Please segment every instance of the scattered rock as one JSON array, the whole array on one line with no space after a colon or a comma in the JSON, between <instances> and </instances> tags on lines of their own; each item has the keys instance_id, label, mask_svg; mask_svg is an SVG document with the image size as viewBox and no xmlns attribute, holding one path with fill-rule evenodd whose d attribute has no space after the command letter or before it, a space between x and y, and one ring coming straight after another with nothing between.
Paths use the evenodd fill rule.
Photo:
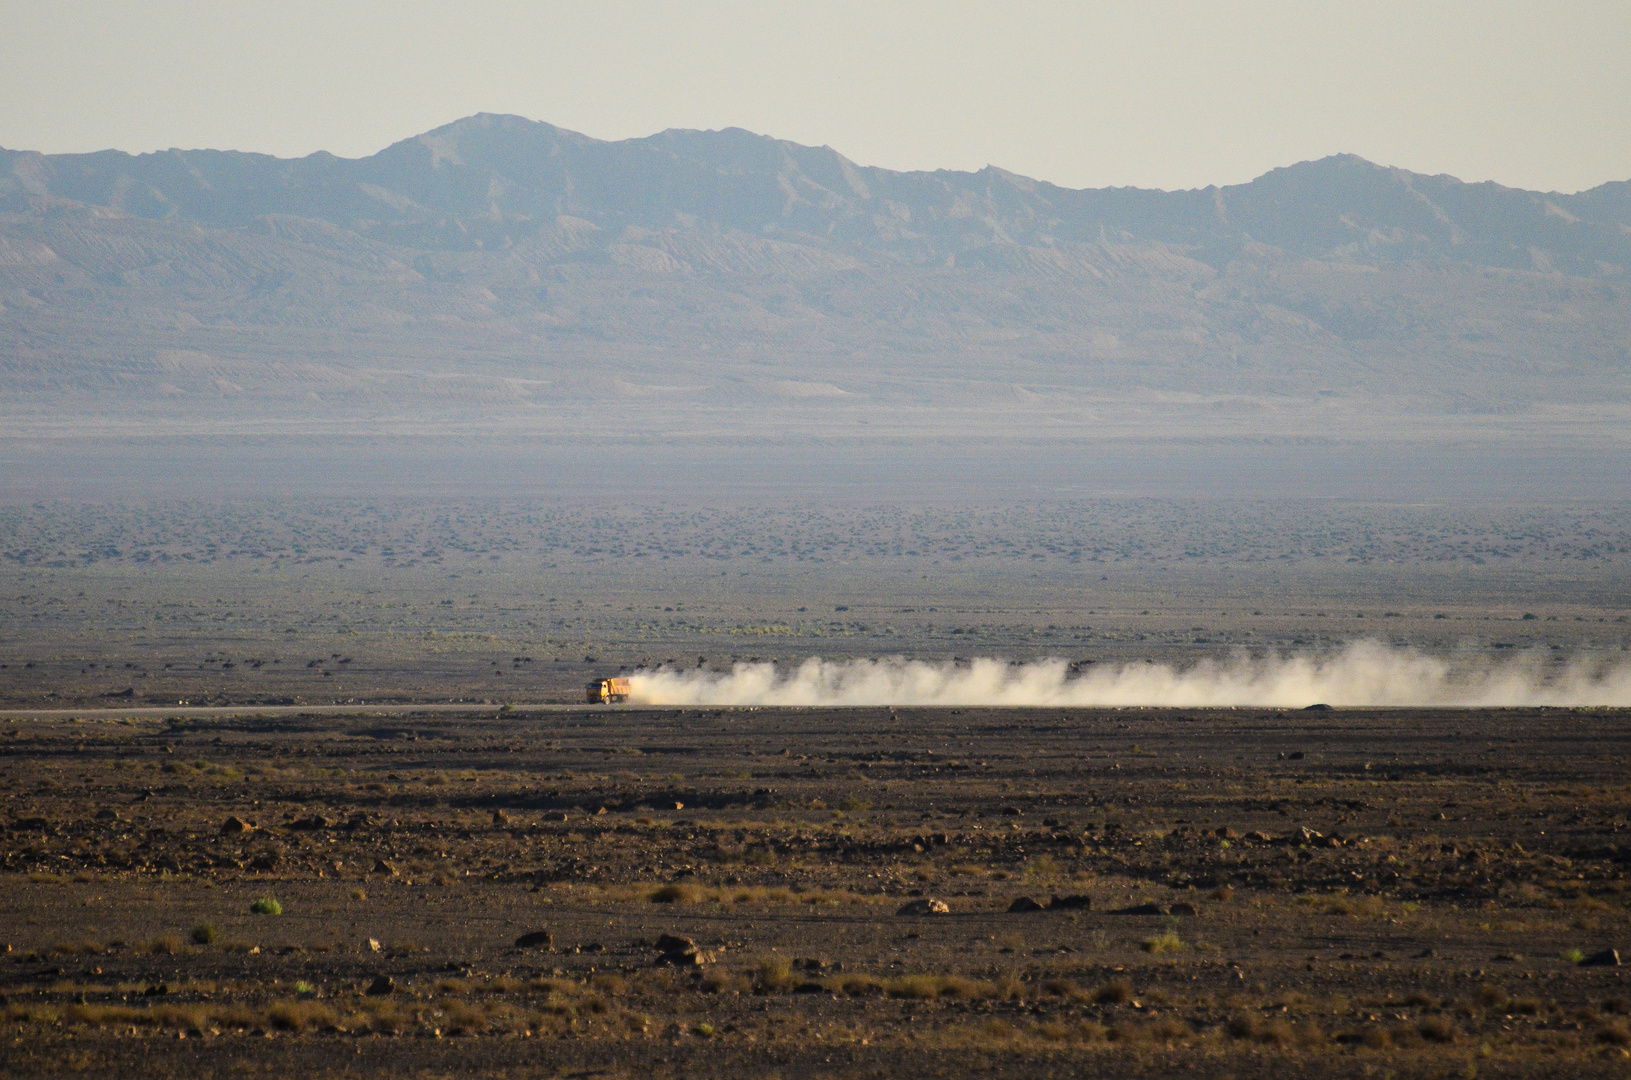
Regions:
<instances>
[{"instance_id":1,"label":"scattered rock","mask_svg":"<svg viewBox=\"0 0 1631 1080\"><path fill-rule=\"evenodd\" d=\"M374 953L379 953L382 947L380 942L377 939L369 938L366 943L370 951Z\"/></svg>"},{"instance_id":2,"label":"scattered rock","mask_svg":"<svg viewBox=\"0 0 1631 1080\"><path fill-rule=\"evenodd\" d=\"M692 938L665 933L657 939L655 946L658 951L664 953L688 950L695 950L696 944Z\"/></svg>"},{"instance_id":3,"label":"scattered rock","mask_svg":"<svg viewBox=\"0 0 1631 1080\"><path fill-rule=\"evenodd\" d=\"M923 916L949 913L949 907L945 902L937 899L925 897L909 901L897 910L897 916Z\"/></svg>"},{"instance_id":4,"label":"scattered rock","mask_svg":"<svg viewBox=\"0 0 1631 1080\"><path fill-rule=\"evenodd\" d=\"M510 820L509 814L501 809L495 809L492 813L491 817L493 825L501 825L508 824Z\"/></svg>"},{"instance_id":5,"label":"scattered rock","mask_svg":"<svg viewBox=\"0 0 1631 1080\"><path fill-rule=\"evenodd\" d=\"M396 988L396 983L390 976L380 975L373 980L365 991L368 996L383 996L392 993Z\"/></svg>"},{"instance_id":6,"label":"scattered rock","mask_svg":"<svg viewBox=\"0 0 1631 1080\"><path fill-rule=\"evenodd\" d=\"M256 827L254 824L236 816L230 816L225 819L220 827L219 832L223 835L241 834L253 831Z\"/></svg>"},{"instance_id":7,"label":"scattered rock","mask_svg":"<svg viewBox=\"0 0 1631 1080\"><path fill-rule=\"evenodd\" d=\"M690 948L663 952L654 963L661 965L680 967L700 967L705 963L706 959L705 955L694 948Z\"/></svg>"},{"instance_id":8,"label":"scattered rock","mask_svg":"<svg viewBox=\"0 0 1631 1080\"><path fill-rule=\"evenodd\" d=\"M1216 837L1228 839L1236 838L1238 834L1232 829L1226 826L1220 826L1214 830Z\"/></svg>"},{"instance_id":9,"label":"scattered rock","mask_svg":"<svg viewBox=\"0 0 1631 1080\"><path fill-rule=\"evenodd\" d=\"M1620 966L1621 962L1618 950L1610 948L1597 952L1585 957L1579 962L1581 966Z\"/></svg>"},{"instance_id":10,"label":"scattered rock","mask_svg":"<svg viewBox=\"0 0 1631 1080\"><path fill-rule=\"evenodd\" d=\"M1052 910L1090 910L1092 906L1091 898L1084 894L1071 894L1063 896L1053 896L1048 907Z\"/></svg>"},{"instance_id":11,"label":"scattered rock","mask_svg":"<svg viewBox=\"0 0 1631 1080\"><path fill-rule=\"evenodd\" d=\"M258 856L250 862L249 869L260 872L270 872L275 871L281 861L281 856L274 852L268 852Z\"/></svg>"},{"instance_id":12,"label":"scattered rock","mask_svg":"<svg viewBox=\"0 0 1631 1080\"><path fill-rule=\"evenodd\" d=\"M825 971L831 966L829 961L824 958L808 957L804 957L793 960L793 968L809 971Z\"/></svg>"},{"instance_id":13,"label":"scattered rock","mask_svg":"<svg viewBox=\"0 0 1631 1080\"><path fill-rule=\"evenodd\" d=\"M553 941L552 933L547 930L540 930L526 933L515 939L514 947L520 949L542 948L551 945Z\"/></svg>"},{"instance_id":14,"label":"scattered rock","mask_svg":"<svg viewBox=\"0 0 1631 1080\"><path fill-rule=\"evenodd\" d=\"M1014 899L1007 908L1008 913L1024 913L1044 911L1046 906L1027 896L1021 896Z\"/></svg>"},{"instance_id":15,"label":"scattered rock","mask_svg":"<svg viewBox=\"0 0 1631 1080\"><path fill-rule=\"evenodd\" d=\"M676 811L683 810L684 808L684 802L676 801L671 804L671 808Z\"/></svg>"},{"instance_id":16,"label":"scattered rock","mask_svg":"<svg viewBox=\"0 0 1631 1080\"><path fill-rule=\"evenodd\" d=\"M377 874L384 874L390 876L398 876L398 870L392 864L382 859L378 859L374 864L371 872Z\"/></svg>"},{"instance_id":17,"label":"scattered rock","mask_svg":"<svg viewBox=\"0 0 1631 1080\"><path fill-rule=\"evenodd\" d=\"M294 831L315 831L329 828L332 824L329 819L319 815L315 815L299 819L291 823L288 827Z\"/></svg>"},{"instance_id":18,"label":"scattered rock","mask_svg":"<svg viewBox=\"0 0 1631 1080\"><path fill-rule=\"evenodd\" d=\"M104 807L98 811L95 816L96 820L105 821L116 821L121 820L118 814L113 809Z\"/></svg>"}]
</instances>

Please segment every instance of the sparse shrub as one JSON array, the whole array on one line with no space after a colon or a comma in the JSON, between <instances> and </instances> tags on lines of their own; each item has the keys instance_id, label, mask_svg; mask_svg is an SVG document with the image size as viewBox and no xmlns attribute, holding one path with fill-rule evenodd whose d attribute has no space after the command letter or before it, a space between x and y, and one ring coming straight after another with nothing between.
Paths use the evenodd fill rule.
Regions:
<instances>
[{"instance_id":1,"label":"sparse shrub","mask_svg":"<svg viewBox=\"0 0 1631 1080\"><path fill-rule=\"evenodd\" d=\"M1504 1009L1509 1000L1509 996L1501 988L1487 984L1480 987L1475 996L1478 1004L1486 1008L1499 1009Z\"/></svg>"},{"instance_id":2,"label":"sparse shrub","mask_svg":"<svg viewBox=\"0 0 1631 1080\"><path fill-rule=\"evenodd\" d=\"M786 957L772 956L761 961L755 973L757 985L764 991L774 991L786 988L793 980L791 963Z\"/></svg>"},{"instance_id":3,"label":"sparse shrub","mask_svg":"<svg viewBox=\"0 0 1631 1080\"><path fill-rule=\"evenodd\" d=\"M97 942L89 940L77 942L68 942L58 943L53 947L55 952L67 955L98 955L105 951L104 946Z\"/></svg>"},{"instance_id":4,"label":"sparse shrub","mask_svg":"<svg viewBox=\"0 0 1631 1080\"><path fill-rule=\"evenodd\" d=\"M204 946L215 944L219 939L219 933L213 925L207 922L201 922L192 928L190 936L194 944Z\"/></svg>"},{"instance_id":5,"label":"sparse shrub","mask_svg":"<svg viewBox=\"0 0 1631 1080\"><path fill-rule=\"evenodd\" d=\"M926 975L909 975L888 981L885 991L889 997L912 999L928 999L943 997L970 999L982 996L980 985L972 980L956 976Z\"/></svg>"},{"instance_id":6,"label":"sparse shrub","mask_svg":"<svg viewBox=\"0 0 1631 1080\"><path fill-rule=\"evenodd\" d=\"M1048 855L1041 855L1028 860L1023 869L1023 875L1032 878L1044 878L1051 875L1055 865L1053 857Z\"/></svg>"},{"instance_id":7,"label":"sparse shrub","mask_svg":"<svg viewBox=\"0 0 1631 1080\"><path fill-rule=\"evenodd\" d=\"M1596 1040L1601 1043L1622 1047L1631 1046L1631 1032L1622 1024L1610 1024L1599 1028L1596 1034Z\"/></svg>"},{"instance_id":8,"label":"sparse shrub","mask_svg":"<svg viewBox=\"0 0 1631 1080\"><path fill-rule=\"evenodd\" d=\"M1098 1004L1125 1004L1133 1000L1133 991L1131 985L1122 980L1112 980L1100 986L1094 994L1092 999Z\"/></svg>"},{"instance_id":9,"label":"sparse shrub","mask_svg":"<svg viewBox=\"0 0 1631 1080\"><path fill-rule=\"evenodd\" d=\"M182 951L183 946L179 938L165 936L154 939L147 944L147 952L154 955L174 955Z\"/></svg>"},{"instance_id":10,"label":"sparse shrub","mask_svg":"<svg viewBox=\"0 0 1631 1080\"><path fill-rule=\"evenodd\" d=\"M1579 964L1585 957L1583 951L1577 948L1571 948L1561 952L1560 957L1563 961L1574 964Z\"/></svg>"},{"instance_id":11,"label":"sparse shrub","mask_svg":"<svg viewBox=\"0 0 1631 1080\"><path fill-rule=\"evenodd\" d=\"M739 993L752 989L752 983L741 975L719 968L715 968L705 974L700 983L702 991L708 993Z\"/></svg>"},{"instance_id":12,"label":"sparse shrub","mask_svg":"<svg viewBox=\"0 0 1631 1080\"><path fill-rule=\"evenodd\" d=\"M1417 1025L1417 1033L1424 1039L1430 1042L1441 1043L1449 1043L1455 1041L1456 1035L1456 1030L1449 1020L1442 1017L1428 1017Z\"/></svg>"},{"instance_id":13,"label":"sparse shrub","mask_svg":"<svg viewBox=\"0 0 1631 1080\"><path fill-rule=\"evenodd\" d=\"M827 981L830 988L856 996L884 993L885 983L876 977L862 974L850 974L837 976Z\"/></svg>"},{"instance_id":14,"label":"sparse shrub","mask_svg":"<svg viewBox=\"0 0 1631 1080\"><path fill-rule=\"evenodd\" d=\"M1175 931L1170 930L1141 942L1141 948L1148 953L1159 954L1180 951L1183 947L1183 943Z\"/></svg>"},{"instance_id":15,"label":"sparse shrub","mask_svg":"<svg viewBox=\"0 0 1631 1080\"><path fill-rule=\"evenodd\" d=\"M300 1002L280 1004L272 1007L268 1012L268 1021L273 1029L288 1031L301 1031L310 1028L320 1028L334 1023L336 1018L332 1008L313 1002L304 1001Z\"/></svg>"},{"instance_id":16,"label":"sparse shrub","mask_svg":"<svg viewBox=\"0 0 1631 1080\"><path fill-rule=\"evenodd\" d=\"M270 897L263 897L252 902L250 909L252 914L281 915L283 910L279 901Z\"/></svg>"},{"instance_id":17,"label":"sparse shrub","mask_svg":"<svg viewBox=\"0 0 1631 1080\"><path fill-rule=\"evenodd\" d=\"M627 982L623 977L611 974L599 974L590 979L590 984L597 992L612 996L619 996L627 991Z\"/></svg>"},{"instance_id":18,"label":"sparse shrub","mask_svg":"<svg viewBox=\"0 0 1631 1080\"><path fill-rule=\"evenodd\" d=\"M837 809L846 812L864 812L871 809L871 803L853 796L846 796L837 803Z\"/></svg>"},{"instance_id":19,"label":"sparse shrub","mask_svg":"<svg viewBox=\"0 0 1631 1080\"><path fill-rule=\"evenodd\" d=\"M702 891L698 886L688 883L673 883L658 887L650 893L648 898L651 902L664 904L695 903L703 897Z\"/></svg>"},{"instance_id":20,"label":"sparse shrub","mask_svg":"<svg viewBox=\"0 0 1631 1080\"><path fill-rule=\"evenodd\" d=\"M1153 1041L1166 1042L1172 1042L1190 1035L1190 1029L1175 1018L1167 1017L1146 1026L1144 1034Z\"/></svg>"}]
</instances>

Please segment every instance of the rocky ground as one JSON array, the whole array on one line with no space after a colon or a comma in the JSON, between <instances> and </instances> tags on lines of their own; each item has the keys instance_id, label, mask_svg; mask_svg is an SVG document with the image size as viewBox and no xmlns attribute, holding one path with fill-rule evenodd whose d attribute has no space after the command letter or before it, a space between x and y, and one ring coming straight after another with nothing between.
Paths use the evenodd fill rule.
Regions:
<instances>
[{"instance_id":1,"label":"rocky ground","mask_svg":"<svg viewBox=\"0 0 1631 1080\"><path fill-rule=\"evenodd\" d=\"M476 714L133 716L108 712L0 724L0 1072L7 1076L300 1074L706 1076L902 1075L1359 1076L1621 1076L1629 1068L1631 991L1612 951L1627 944L1627 728L1623 711L682 710L496 708Z\"/></svg>"}]
</instances>

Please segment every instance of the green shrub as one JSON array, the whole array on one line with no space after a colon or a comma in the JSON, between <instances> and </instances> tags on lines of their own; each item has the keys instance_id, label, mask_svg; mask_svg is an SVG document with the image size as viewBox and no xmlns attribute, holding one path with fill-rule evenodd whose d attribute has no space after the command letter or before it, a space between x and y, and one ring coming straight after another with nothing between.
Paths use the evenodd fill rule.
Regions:
<instances>
[{"instance_id":1,"label":"green shrub","mask_svg":"<svg viewBox=\"0 0 1631 1080\"><path fill-rule=\"evenodd\" d=\"M283 910L281 905L275 898L266 897L255 900L250 906L250 911L255 914L281 915Z\"/></svg>"},{"instance_id":2,"label":"green shrub","mask_svg":"<svg viewBox=\"0 0 1631 1080\"><path fill-rule=\"evenodd\" d=\"M1144 951L1154 954L1179 951L1183 946L1178 934L1170 930L1162 934L1145 940L1140 944Z\"/></svg>"}]
</instances>

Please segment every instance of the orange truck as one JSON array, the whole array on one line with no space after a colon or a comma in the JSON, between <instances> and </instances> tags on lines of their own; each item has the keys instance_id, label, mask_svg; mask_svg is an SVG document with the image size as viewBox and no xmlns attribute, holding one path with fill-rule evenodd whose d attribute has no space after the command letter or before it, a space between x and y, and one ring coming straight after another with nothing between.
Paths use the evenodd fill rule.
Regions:
<instances>
[{"instance_id":1,"label":"orange truck","mask_svg":"<svg viewBox=\"0 0 1631 1080\"><path fill-rule=\"evenodd\" d=\"M626 701L631 691L630 680L626 678L606 678L589 683L586 687L586 695L588 703L620 703Z\"/></svg>"}]
</instances>

